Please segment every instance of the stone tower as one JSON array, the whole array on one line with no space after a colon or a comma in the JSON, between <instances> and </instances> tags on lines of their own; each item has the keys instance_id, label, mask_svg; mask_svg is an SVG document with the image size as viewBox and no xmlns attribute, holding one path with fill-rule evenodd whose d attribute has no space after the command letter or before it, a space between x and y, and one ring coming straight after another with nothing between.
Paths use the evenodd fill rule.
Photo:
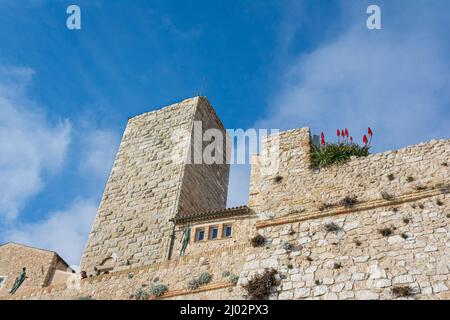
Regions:
<instances>
[{"instance_id":1,"label":"stone tower","mask_svg":"<svg viewBox=\"0 0 450 320\"><path fill-rule=\"evenodd\" d=\"M226 207L229 170L229 164L225 161L228 154L227 148L215 156L223 159L222 163L205 164L192 161L194 148L199 140L202 150L206 144L202 136L206 129L215 129L223 134L223 145L226 145L226 130L206 98L196 97L166 107L162 109L137 116L129 120L125 131L94 222L81 262L81 269L90 274L108 271L117 271L132 267L146 265L165 260L170 259L173 242L174 225L172 219L179 215L205 212ZM198 136L198 125L201 121L201 130Z\"/></svg>"}]
</instances>

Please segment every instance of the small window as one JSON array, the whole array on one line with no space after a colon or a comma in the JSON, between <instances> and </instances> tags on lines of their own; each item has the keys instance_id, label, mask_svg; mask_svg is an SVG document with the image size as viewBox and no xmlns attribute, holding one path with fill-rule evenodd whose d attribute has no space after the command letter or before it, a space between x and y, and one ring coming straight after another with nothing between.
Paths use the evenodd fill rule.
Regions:
<instances>
[{"instance_id":1,"label":"small window","mask_svg":"<svg viewBox=\"0 0 450 320\"><path fill-rule=\"evenodd\" d=\"M2 278L0 275L0 290L2 288L6 281L6 277L3 276Z\"/></svg>"},{"instance_id":2,"label":"small window","mask_svg":"<svg viewBox=\"0 0 450 320\"><path fill-rule=\"evenodd\" d=\"M218 237L218 228L217 226L213 226L209 228L210 232L209 237L210 240L217 239Z\"/></svg>"},{"instance_id":3,"label":"small window","mask_svg":"<svg viewBox=\"0 0 450 320\"><path fill-rule=\"evenodd\" d=\"M196 241L203 241L205 237L205 231L202 227L201 229L197 229L196 234Z\"/></svg>"},{"instance_id":4,"label":"small window","mask_svg":"<svg viewBox=\"0 0 450 320\"><path fill-rule=\"evenodd\" d=\"M232 226L230 225L224 225L223 230L223 236L224 238L231 237L232 235Z\"/></svg>"}]
</instances>

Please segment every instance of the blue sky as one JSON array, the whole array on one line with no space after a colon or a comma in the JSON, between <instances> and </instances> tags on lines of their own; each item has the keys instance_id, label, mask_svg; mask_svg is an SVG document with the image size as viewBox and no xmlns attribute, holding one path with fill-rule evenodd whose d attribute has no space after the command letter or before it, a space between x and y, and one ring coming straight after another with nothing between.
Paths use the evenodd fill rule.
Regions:
<instances>
[{"instance_id":1,"label":"blue sky","mask_svg":"<svg viewBox=\"0 0 450 320\"><path fill-rule=\"evenodd\" d=\"M127 118L199 94L208 96L227 128L290 128L308 126L316 133L322 130L331 138L337 128L348 127L358 138L369 125L375 130L374 152L392 149L436 138L448 138L450 99L450 18L450 2L444 0L410 1L346 0L262 1L113 1L0 0L0 182L0 242L12 240L57 251L71 263L76 264L83 248ZM230 205L243 204L247 199L249 166L233 166L229 198ZM74 32L66 28L66 9L69 4L79 4L82 14L82 29ZM378 4L382 11L382 30L371 31L366 28L366 9L369 4Z\"/></svg>"}]
</instances>

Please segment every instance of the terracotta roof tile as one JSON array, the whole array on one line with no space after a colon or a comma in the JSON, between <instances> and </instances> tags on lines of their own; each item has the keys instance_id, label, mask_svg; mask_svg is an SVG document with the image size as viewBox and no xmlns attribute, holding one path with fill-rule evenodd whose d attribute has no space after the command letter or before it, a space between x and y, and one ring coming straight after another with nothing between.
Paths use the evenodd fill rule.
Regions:
<instances>
[{"instance_id":1,"label":"terracotta roof tile","mask_svg":"<svg viewBox=\"0 0 450 320\"><path fill-rule=\"evenodd\" d=\"M178 216L173 219L176 223L182 223L198 221L224 217L230 217L249 214L251 210L246 205L237 207L212 210L205 212L200 213L182 214L179 213Z\"/></svg>"}]
</instances>

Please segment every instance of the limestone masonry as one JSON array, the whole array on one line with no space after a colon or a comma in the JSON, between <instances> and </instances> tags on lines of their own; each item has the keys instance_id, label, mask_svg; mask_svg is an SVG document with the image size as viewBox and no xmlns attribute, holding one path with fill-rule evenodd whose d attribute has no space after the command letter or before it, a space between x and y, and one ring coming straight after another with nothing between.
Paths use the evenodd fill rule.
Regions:
<instances>
[{"instance_id":1,"label":"limestone masonry","mask_svg":"<svg viewBox=\"0 0 450 320\"><path fill-rule=\"evenodd\" d=\"M55 253L13 244L0 245L0 299L131 299L142 298L157 299L245 299L247 294L244 286L257 274L271 268L276 269L278 282L268 295L268 299L450 299L450 200L450 140L436 140L397 150L352 159L346 163L318 169L311 167L311 136L309 128L296 129L268 136L264 139L261 153L252 158L249 204L234 208L226 208L229 168L225 161L218 164L193 164L197 144L205 148L207 144L195 134L194 121L201 121L203 133L208 129L217 129L227 141L225 128L205 97L195 97L159 110L132 118L128 122L89 237L81 261L81 270L86 272L86 279L74 274ZM30 268L29 276L14 296L7 293L22 267ZM266 238L263 246L253 247L250 240L258 234ZM218 156L223 160L228 159L230 150L226 148ZM212 277L200 284L198 277L203 273ZM189 241L183 256L182 249L188 234ZM155 294L157 288L164 288L162 296ZM355 199L350 205L342 201L347 198Z\"/></svg>"}]
</instances>

